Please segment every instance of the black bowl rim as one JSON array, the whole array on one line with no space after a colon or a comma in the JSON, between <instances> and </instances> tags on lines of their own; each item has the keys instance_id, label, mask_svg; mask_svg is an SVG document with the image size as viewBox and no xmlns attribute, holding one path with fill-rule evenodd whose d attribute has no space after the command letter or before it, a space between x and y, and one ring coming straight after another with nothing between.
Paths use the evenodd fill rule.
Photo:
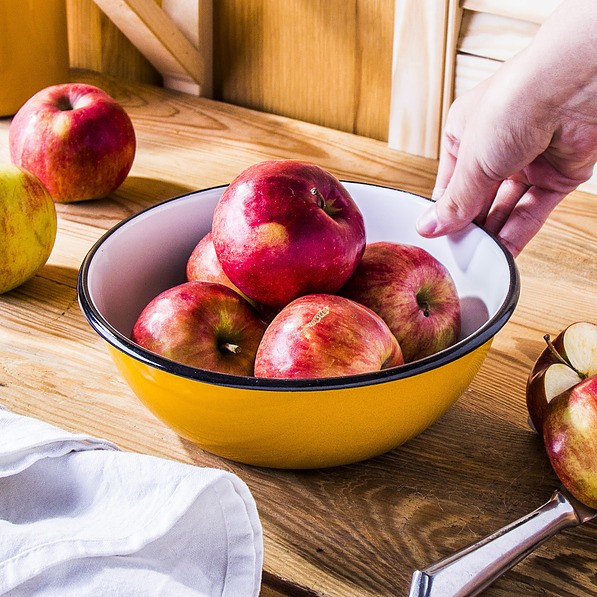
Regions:
<instances>
[{"instance_id":1,"label":"black bowl rim","mask_svg":"<svg viewBox=\"0 0 597 597\"><path fill-rule=\"evenodd\" d=\"M396 367L373 372L339 377L308 379L276 379L241 376L204 370L176 362L146 350L112 327L95 306L88 290L88 277L93 258L101 246L114 232L142 214L168 203L178 201L189 196L225 188L229 185L225 184L193 191L165 200L143 209L117 223L97 240L85 256L80 268L77 283L77 293L80 306L91 327L107 342L121 352L149 366L168 373L202 383L239 389L249 389L269 391L316 391L346 389L391 382L433 370L461 358L489 341L508 322L516 307L520 292L520 276L513 256L495 235L483 230L503 253L508 265L510 282L508 292L498 311L489 320L473 333L449 347L422 359ZM341 182L404 192L432 203L431 199L400 189L379 184L342 180Z\"/></svg>"}]
</instances>

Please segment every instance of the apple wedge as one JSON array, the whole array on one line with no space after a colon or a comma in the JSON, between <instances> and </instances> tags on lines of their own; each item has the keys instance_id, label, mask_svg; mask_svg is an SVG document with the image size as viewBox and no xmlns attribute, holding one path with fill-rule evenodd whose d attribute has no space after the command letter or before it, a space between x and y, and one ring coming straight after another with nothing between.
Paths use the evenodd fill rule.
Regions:
<instances>
[{"instance_id":1,"label":"apple wedge","mask_svg":"<svg viewBox=\"0 0 597 597\"><path fill-rule=\"evenodd\" d=\"M531 425L538 433L542 434L543 424L549 402L559 395L587 378L597 374L597 324L585 321L570 324L552 340L548 334L544 337L547 345L536 361L528 377L526 389L526 400Z\"/></svg>"}]
</instances>

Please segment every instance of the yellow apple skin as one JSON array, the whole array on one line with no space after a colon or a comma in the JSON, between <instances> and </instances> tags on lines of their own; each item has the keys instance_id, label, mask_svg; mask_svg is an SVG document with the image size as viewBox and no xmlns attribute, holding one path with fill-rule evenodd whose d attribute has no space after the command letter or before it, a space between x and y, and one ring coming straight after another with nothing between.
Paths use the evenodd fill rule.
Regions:
<instances>
[{"instance_id":1,"label":"yellow apple skin","mask_svg":"<svg viewBox=\"0 0 597 597\"><path fill-rule=\"evenodd\" d=\"M11 164L1 164L0 169L0 295L17 287L32 277L46 262L50 255L54 245L57 229L57 219L55 205L47 189L37 177L25 170Z\"/></svg>"}]
</instances>

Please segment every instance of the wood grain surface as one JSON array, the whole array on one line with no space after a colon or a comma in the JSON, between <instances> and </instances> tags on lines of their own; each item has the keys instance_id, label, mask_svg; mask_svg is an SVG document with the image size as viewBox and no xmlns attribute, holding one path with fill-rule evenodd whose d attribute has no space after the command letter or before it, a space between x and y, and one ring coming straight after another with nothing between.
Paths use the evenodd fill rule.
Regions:
<instances>
[{"instance_id":1,"label":"wood grain surface","mask_svg":"<svg viewBox=\"0 0 597 597\"><path fill-rule=\"evenodd\" d=\"M247 165L269 158L300 158L314 161L345 179L362 180L430 195L436 163L390 150L384 143L309 124L147 86L77 73L74 78L97 84L117 98L131 115L138 137L138 153L129 178L113 195L101 200L58 206L59 228L54 252L39 274L19 288L0 296L0 402L17 412L34 416L71 430L87 432L110 439L125 449L232 471L248 483L257 503L265 534L264 595L337 596L345 597L407 595L412 572L494 531L544 503L558 485L540 442L527 425L524 386L529 369L543 346L543 333L555 333L574 320L597 319L595 284L597 280L596 196L575 192L556 209L548 223L518 259L522 285L520 302L512 318L498 335L476 379L452 409L425 433L390 453L362 463L325 470L279 471L236 464L209 454L183 440L153 417L137 400L118 375L100 338L92 331L78 307L75 287L79 265L91 246L108 228L144 207L181 193L228 182ZM597 596L597 524L590 523L564 532L544 544L486 591L487 596ZM0 120L0 159L7 160L8 118Z\"/></svg>"}]
</instances>

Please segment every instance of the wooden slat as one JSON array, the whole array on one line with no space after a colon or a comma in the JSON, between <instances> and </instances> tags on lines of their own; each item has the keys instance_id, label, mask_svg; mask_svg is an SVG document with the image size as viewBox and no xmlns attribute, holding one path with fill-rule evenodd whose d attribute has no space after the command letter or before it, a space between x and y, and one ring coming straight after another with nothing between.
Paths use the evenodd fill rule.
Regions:
<instances>
[{"instance_id":1,"label":"wooden slat","mask_svg":"<svg viewBox=\"0 0 597 597\"><path fill-rule=\"evenodd\" d=\"M546 19L561 2L563 0L464 0L461 6L465 9L488 13L538 23L543 23Z\"/></svg>"},{"instance_id":2,"label":"wooden slat","mask_svg":"<svg viewBox=\"0 0 597 597\"><path fill-rule=\"evenodd\" d=\"M462 25L463 11L460 6L459 0L450 0L448 7L448 13L446 37L446 45L444 75L442 88L441 128L443 131L450 106L454 98L454 89L456 74L456 59L459 34Z\"/></svg>"},{"instance_id":3,"label":"wooden slat","mask_svg":"<svg viewBox=\"0 0 597 597\"><path fill-rule=\"evenodd\" d=\"M395 7L391 102L388 140L390 147L413 154L433 158L438 157L443 95L444 68L446 57L446 40L449 0L396 0Z\"/></svg>"},{"instance_id":4,"label":"wooden slat","mask_svg":"<svg viewBox=\"0 0 597 597\"><path fill-rule=\"evenodd\" d=\"M496 72L502 64L502 62L481 57L464 54L458 54L456 58L456 76L454 88L454 98L458 97L471 89Z\"/></svg>"},{"instance_id":5,"label":"wooden slat","mask_svg":"<svg viewBox=\"0 0 597 597\"><path fill-rule=\"evenodd\" d=\"M162 0L162 8L186 38L198 51L201 57L204 84L201 95L205 97L212 97L213 93L213 0ZM186 78L182 79L167 74L164 78L164 87L192 93L199 96L199 91L193 82L189 82Z\"/></svg>"},{"instance_id":6,"label":"wooden slat","mask_svg":"<svg viewBox=\"0 0 597 597\"><path fill-rule=\"evenodd\" d=\"M177 26L164 10L153 0L95 0L96 4L108 15L111 20L172 85L186 92L198 95L204 95L211 91L210 68L199 51L181 32Z\"/></svg>"},{"instance_id":7,"label":"wooden slat","mask_svg":"<svg viewBox=\"0 0 597 597\"><path fill-rule=\"evenodd\" d=\"M162 79L161 75L110 20L96 4L93 0L67 0L67 17L70 61L71 67L90 69L98 72L108 73L132 81L161 85Z\"/></svg>"},{"instance_id":8,"label":"wooden slat","mask_svg":"<svg viewBox=\"0 0 597 597\"><path fill-rule=\"evenodd\" d=\"M505 61L529 45L539 28L538 24L531 22L481 12L465 11L463 17L457 48L460 52L491 59Z\"/></svg>"}]
</instances>

